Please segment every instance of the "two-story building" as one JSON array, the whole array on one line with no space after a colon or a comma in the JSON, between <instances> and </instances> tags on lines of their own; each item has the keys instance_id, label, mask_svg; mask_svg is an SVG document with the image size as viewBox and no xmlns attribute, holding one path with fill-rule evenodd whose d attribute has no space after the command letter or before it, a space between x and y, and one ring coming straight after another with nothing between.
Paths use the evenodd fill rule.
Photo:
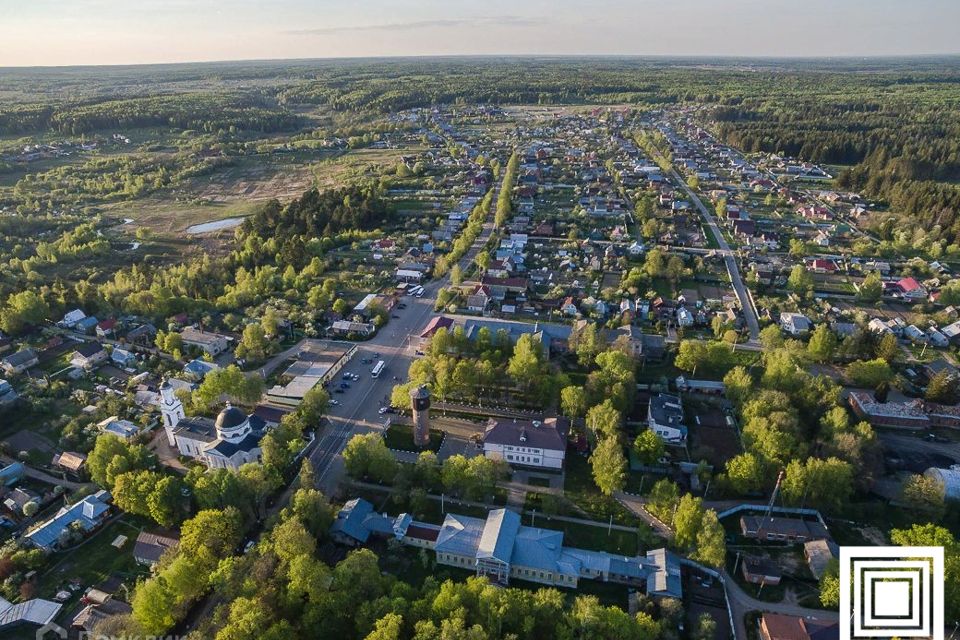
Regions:
<instances>
[{"instance_id":1,"label":"two-story building","mask_svg":"<svg viewBox=\"0 0 960 640\"><path fill-rule=\"evenodd\" d=\"M561 469L563 466L570 424L566 418L555 417L542 420L489 419L483 439L484 456L491 459L502 460L513 466L537 467L551 469Z\"/></svg>"}]
</instances>

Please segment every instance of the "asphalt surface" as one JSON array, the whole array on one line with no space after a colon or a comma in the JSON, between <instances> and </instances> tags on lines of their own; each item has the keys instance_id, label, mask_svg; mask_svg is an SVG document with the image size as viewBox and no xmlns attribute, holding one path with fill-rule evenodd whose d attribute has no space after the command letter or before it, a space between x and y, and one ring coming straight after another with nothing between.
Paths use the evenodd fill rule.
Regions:
<instances>
[{"instance_id":1,"label":"asphalt surface","mask_svg":"<svg viewBox=\"0 0 960 640\"><path fill-rule=\"evenodd\" d=\"M391 310L391 320L370 340L359 344L357 352L329 386L331 397L340 404L330 407L327 416L329 423L318 436L319 440L309 456L315 471L318 487L330 495L334 494L344 471L341 453L352 435L382 430L391 414L379 414L380 408L388 405L393 386L405 381L410 364L416 357L420 333L434 313L433 308L439 290L451 283L448 275L438 280L425 283L423 297L403 296L400 300L408 308ZM459 263L464 273L494 232L493 221L496 213L492 211L480 235ZM369 373L378 360L385 361L385 368L378 378L373 378ZM360 379L356 381L345 381L342 375L348 372L358 375ZM344 381L351 386L340 393L334 392ZM495 186L492 201L496 204L499 188ZM365 360L370 360L370 364L361 364Z\"/></svg>"},{"instance_id":2,"label":"asphalt surface","mask_svg":"<svg viewBox=\"0 0 960 640\"><path fill-rule=\"evenodd\" d=\"M736 259L730 247L718 226L714 217L700 199L675 170L672 170L673 177L697 208L709 227L721 249L732 284L741 306L750 334L751 341L758 340L760 328L757 315L746 287L741 276Z\"/></svg>"}]
</instances>

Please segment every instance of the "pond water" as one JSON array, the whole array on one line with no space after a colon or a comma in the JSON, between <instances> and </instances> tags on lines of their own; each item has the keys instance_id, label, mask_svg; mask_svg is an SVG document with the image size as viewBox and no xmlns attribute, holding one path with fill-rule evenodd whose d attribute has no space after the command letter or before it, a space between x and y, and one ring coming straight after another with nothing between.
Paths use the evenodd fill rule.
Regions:
<instances>
[{"instance_id":1,"label":"pond water","mask_svg":"<svg viewBox=\"0 0 960 640\"><path fill-rule=\"evenodd\" d=\"M238 226L246 219L242 217L232 217L204 223L192 225L185 230L189 234L199 234L231 228Z\"/></svg>"}]
</instances>

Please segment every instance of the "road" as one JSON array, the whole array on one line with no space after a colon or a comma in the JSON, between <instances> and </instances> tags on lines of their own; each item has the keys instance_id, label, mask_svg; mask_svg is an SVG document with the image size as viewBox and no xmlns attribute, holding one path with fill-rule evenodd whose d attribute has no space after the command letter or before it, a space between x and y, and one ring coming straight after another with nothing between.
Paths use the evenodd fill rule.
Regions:
<instances>
[{"instance_id":1,"label":"road","mask_svg":"<svg viewBox=\"0 0 960 640\"><path fill-rule=\"evenodd\" d=\"M353 434L382 430L387 416L379 414L379 408L387 405L394 385L405 379L411 362L416 356L420 332L434 314L433 307L440 289L450 284L450 274L442 278L425 284L422 298L406 296L400 299L408 308L400 310L395 308L390 315L397 315L369 341L360 343L351 363L344 367L343 372L353 373L361 377L341 393L330 394L341 404L330 407L327 417L330 423L319 436L319 443L310 453L309 458L314 468L319 488L332 495L336 489L343 471L342 451ZM491 212L475 242L458 263L464 273L494 232L495 210ZM384 360L385 368L377 379L370 376L371 365L361 364L363 360ZM495 186L493 192L494 210L500 186ZM342 380L342 376L329 386L335 391ZM283 359L265 366L277 366ZM296 353L296 346L289 352Z\"/></svg>"},{"instance_id":2,"label":"road","mask_svg":"<svg viewBox=\"0 0 960 640\"><path fill-rule=\"evenodd\" d=\"M728 572L724 570L724 582L726 595L731 607L735 630L735 638L742 640L749 638L744 618L747 613L753 611L769 612L801 617L807 620L823 625L828 625L838 622L840 616L836 612L817 609L810 609L791 604L762 602L745 593L734 578Z\"/></svg>"},{"instance_id":3,"label":"road","mask_svg":"<svg viewBox=\"0 0 960 640\"><path fill-rule=\"evenodd\" d=\"M700 199L675 170L671 170L673 178L681 187L700 212L706 223L709 227L721 249L732 284L741 306L750 334L751 343L759 339L759 321L750 295L744 283L734 254L724 237L714 217Z\"/></svg>"}]
</instances>

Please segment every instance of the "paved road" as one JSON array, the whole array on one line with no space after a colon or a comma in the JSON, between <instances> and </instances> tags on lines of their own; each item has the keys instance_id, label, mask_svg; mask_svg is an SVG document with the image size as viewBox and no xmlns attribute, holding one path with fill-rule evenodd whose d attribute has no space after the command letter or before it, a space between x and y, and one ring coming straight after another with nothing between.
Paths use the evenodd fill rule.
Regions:
<instances>
[{"instance_id":1,"label":"paved road","mask_svg":"<svg viewBox=\"0 0 960 640\"><path fill-rule=\"evenodd\" d=\"M837 612L805 608L793 604L764 602L756 599L744 592L737 582L728 572L724 570L724 582L727 599L731 607L735 629L735 639L742 640L749 638L743 616L752 611L759 611L796 616L825 625L838 622L839 616Z\"/></svg>"},{"instance_id":2,"label":"paved road","mask_svg":"<svg viewBox=\"0 0 960 640\"><path fill-rule=\"evenodd\" d=\"M739 301L750 332L751 341L756 341L759 336L759 321L750 296L741 276L735 256L717 224L714 217L699 198L674 169L672 171L673 178L681 187L700 212L709 227L721 249L732 284Z\"/></svg>"},{"instance_id":3,"label":"paved road","mask_svg":"<svg viewBox=\"0 0 960 640\"><path fill-rule=\"evenodd\" d=\"M360 379L354 382L342 393L330 394L341 404L331 407L328 413L329 426L318 436L320 440L309 456L315 471L319 487L332 496L342 476L343 462L340 454L353 434L382 430L388 415L381 415L378 410L387 404L394 385L405 379L410 363L416 356L420 332L434 314L433 308L439 290L450 283L450 274L438 280L424 284L424 292L421 298L406 296L400 300L408 306L404 310L394 309L391 315L397 315L370 340L360 344L352 362L342 370L359 375ZM459 262L462 271L466 272L467 268L489 240L494 231L494 219L499 186L495 186L493 194L493 209L475 242ZM369 375L372 364L362 365L364 359L385 361L385 369L376 380ZM331 390L338 388L342 380L342 376L330 385Z\"/></svg>"}]
</instances>

